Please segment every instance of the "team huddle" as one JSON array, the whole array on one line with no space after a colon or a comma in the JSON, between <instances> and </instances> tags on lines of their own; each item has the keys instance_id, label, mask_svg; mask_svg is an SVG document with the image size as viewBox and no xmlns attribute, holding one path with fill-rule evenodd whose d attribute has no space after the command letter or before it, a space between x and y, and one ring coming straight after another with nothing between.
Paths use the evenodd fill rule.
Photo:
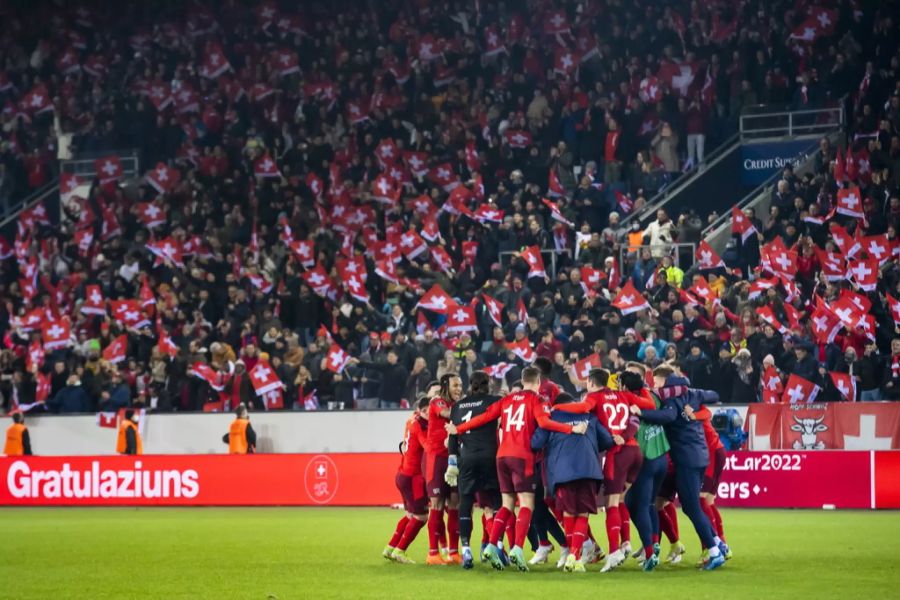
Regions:
<instances>
[{"instance_id":1,"label":"team huddle","mask_svg":"<svg viewBox=\"0 0 900 600\"><path fill-rule=\"evenodd\" d=\"M465 396L461 379L450 373L430 385L407 421L396 482L406 510L382 556L397 563L413 563L406 551L423 527L427 527L429 549L426 565L458 564L470 570L475 563L471 545L474 506L482 508L481 560L499 571L511 564L521 571L549 561L555 539L562 551L556 566L567 572L584 572L587 565L605 560L600 572L610 572L632 557L648 572L660 565L660 536L665 535L671 545L666 562L680 563L686 550L679 538L675 496L695 529L704 550L697 565L706 570L720 568L731 555L714 500L725 461L724 450L705 404L719 401L717 393L690 388L687 379L666 365L649 372L641 363L629 363L621 374L593 368L583 385L586 392L580 402L549 381L550 362L539 358L503 398L489 394L490 376L480 371L470 376L470 388ZM608 553L604 552L592 533L588 518L604 508ZM639 547L631 548L631 521L639 534ZM523 554L526 540L534 553L528 561Z\"/></svg>"}]
</instances>

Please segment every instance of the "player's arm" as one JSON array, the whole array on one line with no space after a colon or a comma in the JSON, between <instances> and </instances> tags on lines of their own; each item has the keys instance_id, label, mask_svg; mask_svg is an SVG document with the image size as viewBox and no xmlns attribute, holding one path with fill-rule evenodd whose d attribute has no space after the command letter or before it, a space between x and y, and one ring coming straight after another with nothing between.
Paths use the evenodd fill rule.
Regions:
<instances>
[{"instance_id":1,"label":"player's arm","mask_svg":"<svg viewBox=\"0 0 900 600\"><path fill-rule=\"evenodd\" d=\"M451 407L447 406L443 400L436 402L433 400L429 405L429 419L434 418L438 418L449 419L451 412Z\"/></svg>"},{"instance_id":2,"label":"player's arm","mask_svg":"<svg viewBox=\"0 0 900 600\"><path fill-rule=\"evenodd\" d=\"M553 410L559 410L564 412L577 413L589 413L593 411L596 405L596 401L594 397L589 397L584 400L577 402L564 403L553 407Z\"/></svg>"},{"instance_id":3,"label":"player's arm","mask_svg":"<svg viewBox=\"0 0 900 600\"><path fill-rule=\"evenodd\" d=\"M501 402L495 402L489 406L485 412L477 416L466 422L456 425L451 423L446 426L447 431L451 434L460 434L482 426L498 419L501 413Z\"/></svg>"},{"instance_id":4,"label":"player's arm","mask_svg":"<svg viewBox=\"0 0 900 600\"><path fill-rule=\"evenodd\" d=\"M612 448L615 444L612 435L606 427L598 421L594 421L598 446L598 450L603 451Z\"/></svg>"},{"instance_id":5,"label":"player's arm","mask_svg":"<svg viewBox=\"0 0 900 600\"><path fill-rule=\"evenodd\" d=\"M710 390L690 389L689 392L689 396L692 403L696 402L696 403L701 405L706 404L714 404L719 402L720 398L718 393Z\"/></svg>"},{"instance_id":6,"label":"player's arm","mask_svg":"<svg viewBox=\"0 0 900 600\"><path fill-rule=\"evenodd\" d=\"M678 416L678 409L675 404L670 401L666 401L660 409L644 410L633 404L631 408L632 413L640 416L641 420L654 424L665 425L674 422Z\"/></svg>"},{"instance_id":7,"label":"player's arm","mask_svg":"<svg viewBox=\"0 0 900 600\"><path fill-rule=\"evenodd\" d=\"M543 449L546 445L549 439L549 432L541 427L538 427L535 431L531 439L531 449L537 451Z\"/></svg>"},{"instance_id":8,"label":"player's arm","mask_svg":"<svg viewBox=\"0 0 900 600\"><path fill-rule=\"evenodd\" d=\"M549 414L550 410L548 406L539 401L532 400L532 412L536 421L541 428L551 431L568 434L584 434L587 428L587 423L581 423L576 426L555 421L551 419Z\"/></svg>"},{"instance_id":9,"label":"player's arm","mask_svg":"<svg viewBox=\"0 0 900 600\"><path fill-rule=\"evenodd\" d=\"M706 421L711 420L712 414L710 410L706 406L702 406L700 409L693 412L693 416L695 420L702 421Z\"/></svg>"}]
</instances>

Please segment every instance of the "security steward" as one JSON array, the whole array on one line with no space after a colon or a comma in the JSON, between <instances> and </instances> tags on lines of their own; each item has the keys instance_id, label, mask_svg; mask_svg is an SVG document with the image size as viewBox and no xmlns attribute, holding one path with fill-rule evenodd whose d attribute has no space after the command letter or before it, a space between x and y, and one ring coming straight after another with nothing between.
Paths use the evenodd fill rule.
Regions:
<instances>
[{"instance_id":1,"label":"security steward","mask_svg":"<svg viewBox=\"0 0 900 600\"><path fill-rule=\"evenodd\" d=\"M6 439L3 454L7 456L25 456L32 455L29 432L27 428L24 424L24 413L17 412L12 415L13 424L9 426L6 432Z\"/></svg>"},{"instance_id":2,"label":"security steward","mask_svg":"<svg viewBox=\"0 0 900 600\"><path fill-rule=\"evenodd\" d=\"M223 436L223 442L229 444L229 454L242 454L255 453L256 439L256 435L250 423L248 409L242 402L235 411L236 417L229 427L229 432Z\"/></svg>"},{"instance_id":3,"label":"security steward","mask_svg":"<svg viewBox=\"0 0 900 600\"><path fill-rule=\"evenodd\" d=\"M143 450L142 441L140 433L138 429L138 416L132 408L125 411L125 417L119 428L116 452L120 454L131 455L143 455Z\"/></svg>"}]
</instances>

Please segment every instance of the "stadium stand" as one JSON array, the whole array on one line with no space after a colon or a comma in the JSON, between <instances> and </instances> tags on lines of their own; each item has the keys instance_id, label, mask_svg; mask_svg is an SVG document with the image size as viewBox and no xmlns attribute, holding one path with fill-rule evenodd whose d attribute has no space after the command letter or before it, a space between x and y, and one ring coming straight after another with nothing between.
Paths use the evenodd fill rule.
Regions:
<instances>
[{"instance_id":1,"label":"stadium stand","mask_svg":"<svg viewBox=\"0 0 900 600\"><path fill-rule=\"evenodd\" d=\"M900 396L900 362L897 224L900 219L900 91L897 18L889 8L854 2L529 2L452 2L453 10L432 14L428 1L359 3L339 0L291 5L268 2L38 3L41 8L19 15L7 4L2 38L0 204L3 211L0 388L5 410L91 412L141 406L160 411L223 411L242 401L262 411L404 407L442 372L488 370L501 387L537 356L551 360L552 378L571 393L588 366L675 360L698 388L716 389L724 401L892 399ZM840 116L815 135L821 146L796 169L784 169L772 190L715 186L739 175L705 167L717 146L732 153L742 115L780 113L802 119L816 109ZM704 181L705 193L685 187L679 202L657 212L657 196L681 180ZM750 190L769 211L730 210ZM715 226L723 243L705 245Z\"/></svg>"}]
</instances>

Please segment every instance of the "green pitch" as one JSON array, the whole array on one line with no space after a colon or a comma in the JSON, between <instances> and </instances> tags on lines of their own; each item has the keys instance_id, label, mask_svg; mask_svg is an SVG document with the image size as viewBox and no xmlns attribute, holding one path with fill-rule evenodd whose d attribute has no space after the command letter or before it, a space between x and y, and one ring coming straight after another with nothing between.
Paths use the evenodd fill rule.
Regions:
<instances>
[{"instance_id":1,"label":"green pitch","mask_svg":"<svg viewBox=\"0 0 900 600\"><path fill-rule=\"evenodd\" d=\"M745 598L766 599L881 598L894 593L900 584L900 569L896 562L900 531L900 512L782 511L725 510L722 515L735 558L715 573L698 572L692 567L700 548L685 516L678 515L689 559L679 566L663 566L655 573L641 573L633 561L613 573L601 575L593 564L587 574L564 574L546 565L526 574L512 571L497 573L480 564L470 573L455 567L400 566L386 561L379 555L401 513L395 510L334 508L308 509L211 509L4 509L0 510L0 598L31 599L66 599L185 598L285 600L300 598L587 598L613 594L618 598L685 600ZM424 560L428 538L424 529L409 551L414 560ZM600 516L591 520L595 531L604 532Z\"/></svg>"}]
</instances>

